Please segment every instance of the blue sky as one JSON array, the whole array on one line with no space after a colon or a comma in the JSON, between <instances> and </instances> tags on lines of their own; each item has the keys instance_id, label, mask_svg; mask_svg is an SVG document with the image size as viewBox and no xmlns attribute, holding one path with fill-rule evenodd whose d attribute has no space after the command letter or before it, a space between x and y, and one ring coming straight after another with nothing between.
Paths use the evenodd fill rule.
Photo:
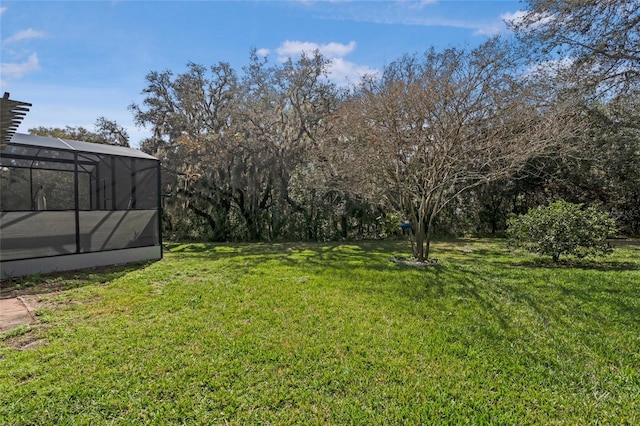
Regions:
<instances>
[{"instance_id":1,"label":"blue sky","mask_svg":"<svg viewBox=\"0 0 640 426\"><path fill-rule=\"evenodd\" d=\"M249 52L253 46L274 61L317 48L333 61L332 77L337 83L356 82L362 74L380 72L384 66L406 53L421 53L432 47L476 46L495 34L510 36L503 19L515 16L525 5L518 1L499 0L455 1L451 0L345 1L260 1L11 1L3 0L0 4L1 73L0 82L2 92L9 91L12 98L34 104L17 131L24 132L33 127L83 126L91 131L99 115L114 120L128 129L134 147L149 132L135 127L128 105L141 102L147 72L168 70L181 73L189 61L208 66L224 60L238 71L248 62Z\"/></svg>"}]
</instances>

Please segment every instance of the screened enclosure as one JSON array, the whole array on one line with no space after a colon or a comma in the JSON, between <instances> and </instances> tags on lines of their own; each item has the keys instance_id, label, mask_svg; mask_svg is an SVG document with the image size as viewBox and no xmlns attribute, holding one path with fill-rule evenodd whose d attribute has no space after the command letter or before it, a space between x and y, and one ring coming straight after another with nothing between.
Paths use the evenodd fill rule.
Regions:
<instances>
[{"instance_id":1,"label":"screened enclosure","mask_svg":"<svg viewBox=\"0 0 640 426\"><path fill-rule=\"evenodd\" d=\"M1 278L61 270L66 270L143 260L161 258L161 238L159 222L159 160L144 153L128 148L15 133L0 154L0 252Z\"/></svg>"}]
</instances>

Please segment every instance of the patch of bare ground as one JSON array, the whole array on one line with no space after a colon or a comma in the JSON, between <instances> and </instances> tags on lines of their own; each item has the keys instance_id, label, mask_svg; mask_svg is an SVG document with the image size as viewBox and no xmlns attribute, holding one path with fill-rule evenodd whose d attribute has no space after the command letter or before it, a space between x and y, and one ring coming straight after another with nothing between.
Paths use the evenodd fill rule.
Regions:
<instances>
[{"instance_id":1,"label":"patch of bare ground","mask_svg":"<svg viewBox=\"0 0 640 426\"><path fill-rule=\"evenodd\" d=\"M39 346L44 345L46 341L41 336L41 331L38 326L31 326L11 335L3 340L3 344L10 348L18 350L26 350L33 349Z\"/></svg>"},{"instance_id":2,"label":"patch of bare ground","mask_svg":"<svg viewBox=\"0 0 640 426\"><path fill-rule=\"evenodd\" d=\"M11 279L0 282L0 298L5 304L18 303L11 300L19 301L24 309L5 315L0 326L0 344L5 347L21 350L28 350L46 344L46 340L42 337L47 326L46 322L41 321L42 311L55 311L72 305L85 304L95 300L98 296L76 300L66 291L71 289L101 282L99 273L107 274L114 271L117 273L122 269L112 268L94 268L89 270L65 272L45 275L37 275L21 278Z\"/></svg>"},{"instance_id":3,"label":"patch of bare ground","mask_svg":"<svg viewBox=\"0 0 640 426\"><path fill-rule=\"evenodd\" d=\"M96 282L92 275L100 272L96 268L91 275L86 272L79 273L72 271L71 272L57 273L54 275L40 275L6 280L0 283L0 298L10 298L24 296L29 296L43 294L49 294L73 288L81 287Z\"/></svg>"},{"instance_id":4,"label":"patch of bare ground","mask_svg":"<svg viewBox=\"0 0 640 426\"><path fill-rule=\"evenodd\" d=\"M408 258L410 259L393 257L388 260L394 263L399 265L413 267L421 267L438 266L438 258L427 259L420 261L414 258Z\"/></svg>"},{"instance_id":5,"label":"patch of bare ground","mask_svg":"<svg viewBox=\"0 0 640 426\"><path fill-rule=\"evenodd\" d=\"M107 283L131 271L139 269L150 262L135 262L127 264L96 267L79 270L55 272L48 274L38 274L26 277L10 278L0 282L0 298L10 298L27 295L34 295L46 293L51 293L81 287L92 284Z\"/></svg>"},{"instance_id":6,"label":"patch of bare ground","mask_svg":"<svg viewBox=\"0 0 640 426\"><path fill-rule=\"evenodd\" d=\"M50 294L64 290L70 287L68 281L59 280L54 281L47 281L32 283L25 285L17 284L13 282L4 282L0 284L2 286L0 298L5 299L19 297L31 300L33 295Z\"/></svg>"}]
</instances>

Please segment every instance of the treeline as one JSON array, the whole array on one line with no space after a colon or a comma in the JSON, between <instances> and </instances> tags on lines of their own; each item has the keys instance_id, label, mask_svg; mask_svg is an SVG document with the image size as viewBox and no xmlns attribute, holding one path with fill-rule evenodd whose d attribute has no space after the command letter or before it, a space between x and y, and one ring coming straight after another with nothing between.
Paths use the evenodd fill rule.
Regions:
<instances>
[{"instance_id":1,"label":"treeline","mask_svg":"<svg viewBox=\"0 0 640 426\"><path fill-rule=\"evenodd\" d=\"M143 141L140 148L162 160L164 238L217 241L327 240L380 237L400 232L400 222L409 221L416 236L416 257L427 258L430 238L436 234L493 234L503 232L508 216L558 199L598 206L614 215L622 234L640 235L640 130L638 25L640 13L629 0L612 0L576 5L559 1L531 0L529 12L511 24L520 43L493 39L475 49L430 50L420 55L405 55L386 67L381 76L366 76L358 86L338 87L328 78L328 61L317 52L276 64L251 52L249 65L238 71L223 62L209 67L190 63L185 73L149 72L142 104L130 106L138 125L151 129L153 136Z\"/></svg>"}]
</instances>

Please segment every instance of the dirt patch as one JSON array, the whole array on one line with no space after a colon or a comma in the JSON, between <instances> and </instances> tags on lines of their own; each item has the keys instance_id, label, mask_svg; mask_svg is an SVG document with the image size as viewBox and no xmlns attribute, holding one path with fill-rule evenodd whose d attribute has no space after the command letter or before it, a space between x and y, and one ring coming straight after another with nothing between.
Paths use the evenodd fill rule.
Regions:
<instances>
[{"instance_id":1,"label":"dirt patch","mask_svg":"<svg viewBox=\"0 0 640 426\"><path fill-rule=\"evenodd\" d=\"M46 340L42 338L46 324L41 323L38 319L38 310L43 309L53 309L67 303L52 302L56 297L47 297L49 294L55 296L56 292L45 294L32 295L25 295L9 299L7 298L0 299L0 344L7 347L19 350L25 350L32 349L45 344Z\"/></svg>"},{"instance_id":2,"label":"dirt patch","mask_svg":"<svg viewBox=\"0 0 640 426\"><path fill-rule=\"evenodd\" d=\"M413 267L421 267L438 266L438 259L434 258L422 261L419 261L415 259L409 259L397 258L393 257L388 260L399 265Z\"/></svg>"},{"instance_id":3,"label":"dirt patch","mask_svg":"<svg viewBox=\"0 0 640 426\"><path fill-rule=\"evenodd\" d=\"M18 329L19 333L15 335L11 335L3 340L3 344L11 348L19 350L26 350L33 349L44 344L45 340L39 337L39 331L36 327L33 326L22 329Z\"/></svg>"},{"instance_id":4,"label":"dirt patch","mask_svg":"<svg viewBox=\"0 0 640 426\"><path fill-rule=\"evenodd\" d=\"M67 292L67 290L93 285L99 285L108 283L134 270L138 270L149 262L136 262L131 264L100 267L15 278L0 281L0 345L22 350L31 349L47 342L42 337L47 324L39 321L39 315L42 310L54 311L70 306L93 302L101 296L83 297L81 301L74 299L73 292Z\"/></svg>"},{"instance_id":5,"label":"dirt patch","mask_svg":"<svg viewBox=\"0 0 640 426\"><path fill-rule=\"evenodd\" d=\"M1 294L0 299L23 297L42 294L49 294L89 284L95 281L88 278L76 275L66 274L58 274L54 277L48 277L32 278L28 280L8 280L0 283Z\"/></svg>"},{"instance_id":6,"label":"dirt patch","mask_svg":"<svg viewBox=\"0 0 640 426\"><path fill-rule=\"evenodd\" d=\"M56 272L48 274L40 274L24 277L12 278L0 281L0 299L11 298L28 295L34 295L46 293L52 293L93 284L98 284L110 282L134 270L139 270L152 262L134 262L123 265L113 265L69 271Z\"/></svg>"}]
</instances>

